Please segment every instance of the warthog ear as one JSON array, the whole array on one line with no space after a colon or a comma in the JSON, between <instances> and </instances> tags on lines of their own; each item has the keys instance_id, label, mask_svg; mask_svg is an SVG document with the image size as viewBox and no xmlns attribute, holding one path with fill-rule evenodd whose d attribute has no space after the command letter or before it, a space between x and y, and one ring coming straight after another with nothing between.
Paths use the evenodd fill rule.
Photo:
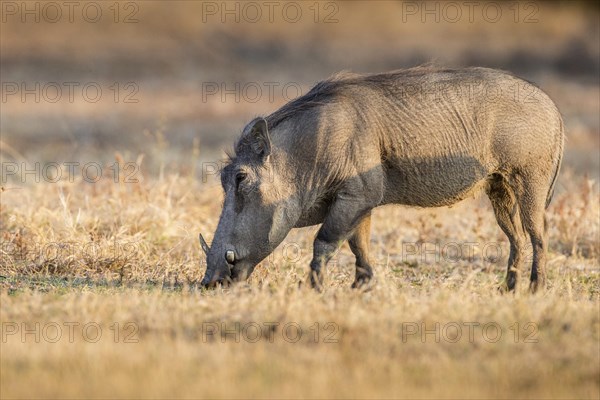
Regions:
<instances>
[{"instance_id":1,"label":"warthog ear","mask_svg":"<svg viewBox=\"0 0 600 400\"><path fill-rule=\"evenodd\" d=\"M236 149L236 153L239 155L245 151L251 151L262 159L266 159L271 153L271 143L268 131L267 122L263 117L258 117L253 120L245 127Z\"/></svg>"}]
</instances>

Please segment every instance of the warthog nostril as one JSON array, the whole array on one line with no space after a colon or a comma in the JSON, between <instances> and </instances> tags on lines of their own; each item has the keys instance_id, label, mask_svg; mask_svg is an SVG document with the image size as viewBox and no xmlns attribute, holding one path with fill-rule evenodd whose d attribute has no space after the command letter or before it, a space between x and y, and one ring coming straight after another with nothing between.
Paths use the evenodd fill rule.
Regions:
<instances>
[{"instance_id":1,"label":"warthog nostril","mask_svg":"<svg viewBox=\"0 0 600 400\"><path fill-rule=\"evenodd\" d=\"M225 258L228 263L230 264L234 264L235 262L235 255L234 251L230 250L227 250L225 254Z\"/></svg>"}]
</instances>

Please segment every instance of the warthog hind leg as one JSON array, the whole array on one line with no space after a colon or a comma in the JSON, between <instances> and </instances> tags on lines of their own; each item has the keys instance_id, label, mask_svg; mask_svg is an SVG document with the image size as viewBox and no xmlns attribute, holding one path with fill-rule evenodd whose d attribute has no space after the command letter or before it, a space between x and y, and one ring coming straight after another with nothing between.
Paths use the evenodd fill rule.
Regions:
<instances>
[{"instance_id":1,"label":"warthog hind leg","mask_svg":"<svg viewBox=\"0 0 600 400\"><path fill-rule=\"evenodd\" d=\"M549 181L547 177L539 176L543 174L532 172L527 175L523 174L519 180L515 191L520 210L524 228L529 235L533 250L533 260L530 281L530 288L531 292L536 292L539 288L544 289L546 285L546 257L547 245L545 235L545 218L546 198L548 190L547 186L542 185L540 182Z\"/></svg>"},{"instance_id":2,"label":"warthog hind leg","mask_svg":"<svg viewBox=\"0 0 600 400\"><path fill-rule=\"evenodd\" d=\"M349 240L349 244L352 251L356 258L356 271L355 280L352 285L352 288L358 288L368 283L371 279L373 275L372 269L369 258L370 258L369 244L370 240L370 234L371 212L369 212L361 220Z\"/></svg>"},{"instance_id":3,"label":"warthog hind leg","mask_svg":"<svg viewBox=\"0 0 600 400\"><path fill-rule=\"evenodd\" d=\"M522 228L519 212L514 193L504 178L498 174L494 174L490 180L490 183L487 189L487 194L492 204L497 222L500 227L509 239L510 245L510 251L507 270L506 280L500 289L503 291L513 291L516 286L518 276L522 268L523 258L523 252L526 240L525 233Z\"/></svg>"}]
</instances>

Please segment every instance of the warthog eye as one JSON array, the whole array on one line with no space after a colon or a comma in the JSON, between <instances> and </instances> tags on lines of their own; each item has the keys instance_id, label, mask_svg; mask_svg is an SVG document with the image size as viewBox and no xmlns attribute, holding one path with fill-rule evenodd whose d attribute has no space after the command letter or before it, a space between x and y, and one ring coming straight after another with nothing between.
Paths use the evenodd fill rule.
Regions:
<instances>
[{"instance_id":1,"label":"warthog eye","mask_svg":"<svg viewBox=\"0 0 600 400\"><path fill-rule=\"evenodd\" d=\"M238 172L236 175L236 186L239 186L240 183L246 179L247 175L245 172Z\"/></svg>"}]
</instances>

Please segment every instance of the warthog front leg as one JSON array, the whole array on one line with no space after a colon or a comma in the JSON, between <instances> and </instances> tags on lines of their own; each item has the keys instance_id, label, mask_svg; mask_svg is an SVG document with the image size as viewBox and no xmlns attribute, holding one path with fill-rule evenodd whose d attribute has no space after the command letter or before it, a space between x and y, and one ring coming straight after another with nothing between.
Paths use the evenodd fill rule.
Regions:
<instances>
[{"instance_id":1,"label":"warthog front leg","mask_svg":"<svg viewBox=\"0 0 600 400\"><path fill-rule=\"evenodd\" d=\"M310 264L311 272L310 278L313 288L321 291L323 282L323 275L322 271L325 266L330 260L335 252L340 246L352 233L366 213L370 213L370 208L366 208L364 204L353 201L345 201L338 199L330 209L329 213L317 235L313 247L313 258Z\"/></svg>"},{"instance_id":2,"label":"warthog front leg","mask_svg":"<svg viewBox=\"0 0 600 400\"><path fill-rule=\"evenodd\" d=\"M322 269L331 258L340 245L354 233L359 236L352 237L357 249L361 249L360 254L361 258L360 265L365 271L358 274L363 278L371 274L368 264L368 235L354 231L361 225L360 229L368 233L368 227L360 224L368 224L371 210L380 203L382 195L382 175L374 169L366 180L364 176L358 176L348 182L337 195L314 242L313 258L310 264L311 270L311 282L314 288L321 289L323 281ZM367 247L363 242L367 241Z\"/></svg>"}]
</instances>

